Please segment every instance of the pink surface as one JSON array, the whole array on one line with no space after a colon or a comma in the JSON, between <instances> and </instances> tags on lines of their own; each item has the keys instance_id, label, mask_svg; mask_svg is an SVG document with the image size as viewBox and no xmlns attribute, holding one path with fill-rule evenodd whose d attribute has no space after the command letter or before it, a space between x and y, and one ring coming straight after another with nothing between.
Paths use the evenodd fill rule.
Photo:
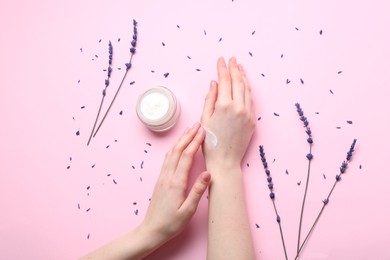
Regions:
<instances>
[{"instance_id":1,"label":"pink surface","mask_svg":"<svg viewBox=\"0 0 390 260\"><path fill-rule=\"evenodd\" d=\"M0 221L0 259L74 259L133 228L142 220L165 153L184 129L199 119L210 80L216 78L215 62L219 56L229 57L233 55L245 66L253 88L257 116L261 117L243 165L250 221L258 259L283 259L283 252L278 229L258 153L258 145L264 144L273 173L275 190L289 255L293 258L296 245L300 206L306 173L308 145L294 106L299 101L310 122L314 138L312 171L303 229L306 233L330 188L353 139L358 138L356 151L347 173L336 188L329 203L300 259L390 259L390 227L388 151L390 126L388 75L390 67L390 43L388 32L390 5L386 0L366 1L205 1L18 1L1 2L0 15L1 40L0 153ZM177 126L165 135L155 135L142 126L135 115L135 102L139 94L156 85L164 85L174 91L182 105L182 114ZM123 74L124 63L128 61L133 17L139 22L139 41L132 68L106 122L88 148L86 143L98 108L106 74L108 40L114 44L114 70L107 98L112 96ZM207 242L207 202L204 198L191 224L185 232L147 259L205 259ZM193 177L205 168L200 153L193 169Z\"/></svg>"}]
</instances>

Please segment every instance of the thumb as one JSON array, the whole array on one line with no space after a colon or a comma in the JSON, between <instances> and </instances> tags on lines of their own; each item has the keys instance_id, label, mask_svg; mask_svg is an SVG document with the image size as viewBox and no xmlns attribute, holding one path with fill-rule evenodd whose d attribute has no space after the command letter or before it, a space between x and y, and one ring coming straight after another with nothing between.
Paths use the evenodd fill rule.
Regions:
<instances>
[{"instance_id":1,"label":"thumb","mask_svg":"<svg viewBox=\"0 0 390 260\"><path fill-rule=\"evenodd\" d=\"M205 101L201 118L202 125L203 124L212 116L213 112L214 114L215 104L217 99L218 93L217 82L213 80L210 84L210 89L205 99Z\"/></svg>"},{"instance_id":2,"label":"thumb","mask_svg":"<svg viewBox=\"0 0 390 260\"><path fill-rule=\"evenodd\" d=\"M193 215L195 212L202 196L206 190L209 184L211 179L211 175L209 172L205 171L200 174L196 180L189 193L186 199L182 205L182 209L183 211L189 213L187 214Z\"/></svg>"}]
</instances>

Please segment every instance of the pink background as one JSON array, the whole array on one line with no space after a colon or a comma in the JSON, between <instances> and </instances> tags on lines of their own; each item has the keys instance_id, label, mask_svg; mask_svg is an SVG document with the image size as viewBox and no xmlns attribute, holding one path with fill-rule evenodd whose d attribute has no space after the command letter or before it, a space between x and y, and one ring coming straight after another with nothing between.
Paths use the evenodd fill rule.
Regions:
<instances>
[{"instance_id":1,"label":"pink background","mask_svg":"<svg viewBox=\"0 0 390 260\"><path fill-rule=\"evenodd\" d=\"M0 259L74 259L133 228L143 219L165 153L187 126L191 126L199 119L210 80L216 78L216 61L219 56L229 57L233 55L245 66L253 89L257 117L261 117L243 165L250 222L258 259L284 259L279 232L258 154L258 145L264 144L270 162L288 253L293 258L296 245L300 206L306 173L308 146L303 128L293 105L299 101L310 122L314 138L312 171L303 229L305 235L331 186L353 138L358 138L356 152L346 174L336 188L327 207L300 259L390 259L390 227L388 150L390 126L389 87L390 52L389 47L390 4L385 0L363 1L250 1L246 0L186 1L17 1L1 2L0 15L1 40L0 149ZM156 85L163 85L175 92L182 105L182 114L177 126L165 135L155 135L142 126L135 115L135 102L139 94ZM205 259L207 242L207 202L204 197L195 216L186 231L147 259ZM128 61L133 17L139 21L139 41L132 68L104 125L89 147L86 143L96 114L106 76L108 39L114 44L114 69L107 99L111 98L123 74L124 63ZM193 177L205 168L199 153L192 173Z\"/></svg>"}]
</instances>

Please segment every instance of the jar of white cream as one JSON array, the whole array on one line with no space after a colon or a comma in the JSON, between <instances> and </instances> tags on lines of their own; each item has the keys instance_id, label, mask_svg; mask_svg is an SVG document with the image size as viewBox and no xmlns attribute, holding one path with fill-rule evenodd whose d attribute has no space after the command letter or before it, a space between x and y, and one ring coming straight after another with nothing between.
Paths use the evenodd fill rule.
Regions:
<instances>
[{"instance_id":1,"label":"jar of white cream","mask_svg":"<svg viewBox=\"0 0 390 260\"><path fill-rule=\"evenodd\" d=\"M138 116L142 123L146 126L151 130L157 132L162 132L168 130L174 126L178 119L180 115L180 105L174 94L167 88L162 86L158 86L148 90L139 96L137 103L136 110Z\"/></svg>"}]
</instances>

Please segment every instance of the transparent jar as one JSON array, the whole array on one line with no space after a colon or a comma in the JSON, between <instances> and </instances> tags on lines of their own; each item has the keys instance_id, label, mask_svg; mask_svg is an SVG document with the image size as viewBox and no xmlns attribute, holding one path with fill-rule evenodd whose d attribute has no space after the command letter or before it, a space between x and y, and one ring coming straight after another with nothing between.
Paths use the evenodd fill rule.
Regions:
<instances>
[{"instance_id":1,"label":"transparent jar","mask_svg":"<svg viewBox=\"0 0 390 260\"><path fill-rule=\"evenodd\" d=\"M157 132L163 132L168 130L172 128L176 123L180 115L180 104L173 93L167 88L162 86L157 86L146 91L139 96L137 103L136 109L137 115L141 122L147 127L151 130Z\"/></svg>"}]
</instances>

